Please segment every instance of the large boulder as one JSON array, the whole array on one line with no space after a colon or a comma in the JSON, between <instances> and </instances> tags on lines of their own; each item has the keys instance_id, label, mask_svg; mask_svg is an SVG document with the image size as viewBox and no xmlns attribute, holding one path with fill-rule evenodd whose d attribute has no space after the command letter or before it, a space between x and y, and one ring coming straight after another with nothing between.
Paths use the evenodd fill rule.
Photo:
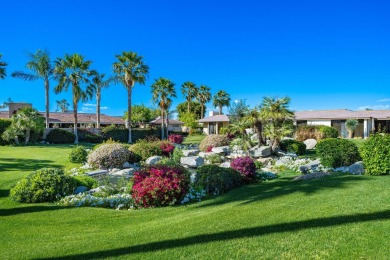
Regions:
<instances>
[{"instance_id":1,"label":"large boulder","mask_svg":"<svg viewBox=\"0 0 390 260\"><path fill-rule=\"evenodd\" d=\"M249 152L251 156L257 158L262 157L266 157L271 156L272 151L270 146L255 146L251 148L250 148Z\"/></svg>"},{"instance_id":2,"label":"large boulder","mask_svg":"<svg viewBox=\"0 0 390 260\"><path fill-rule=\"evenodd\" d=\"M300 167L300 171L305 174L309 172L312 168L313 169L317 168L320 164L320 160L316 159L316 160L311 161L305 165L301 166Z\"/></svg>"},{"instance_id":3,"label":"large boulder","mask_svg":"<svg viewBox=\"0 0 390 260\"><path fill-rule=\"evenodd\" d=\"M363 166L363 162L360 161L355 163L350 166L349 167L348 172L354 175L362 175L364 172L365 171Z\"/></svg>"},{"instance_id":4,"label":"large boulder","mask_svg":"<svg viewBox=\"0 0 390 260\"><path fill-rule=\"evenodd\" d=\"M187 157L188 156L195 156L199 154L199 149L190 149L186 150L182 150L183 156Z\"/></svg>"},{"instance_id":5,"label":"large boulder","mask_svg":"<svg viewBox=\"0 0 390 260\"><path fill-rule=\"evenodd\" d=\"M211 155L218 154L214 152L199 152L198 156L203 157L201 158L205 158Z\"/></svg>"},{"instance_id":6,"label":"large boulder","mask_svg":"<svg viewBox=\"0 0 390 260\"><path fill-rule=\"evenodd\" d=\"M180 161L182 165L184 165L192 168L196 168L202 166L204 163L204 159L202 157L198 156L191 156L187 157L181 157Z\"/></svg>"},{"instance_id":7,"label":"large boulder","mask_svg":"<svg viewBox=\"0 0 390 260\"><path fill-rule=\"evenodd\" d=\"M226 161L228 162L224 162L220 164L220 167L227 168L231 168L231 166L230 162Z\"/></svg>"},{"instance_id":8,"label":"large boulder","mask_svg":"<svg viewBox=\"0 0 390 260\"><path fill-rule=\"evenodd\" d=\"M144 162L148 165L154 165L158 163L159 161L163 159L161 156L152 156L150 157Z\"/></svg>"},{"instance_id":9,"label":"large boulder","mask_svg":"<svg viewBox=\"0 0 390 260\"><path fill-rule=\"evenodd\" d=\"M315 148L317 144L317 141L314 139L308 139L304 141L304 143L306 146L306 150L310 150Z\"/></svg>"},{"instance_id":10,"label":"large boulder","mask_svg":"<svg viewBox=\"0 0 390 260\"><path fill-rule=\"evenodd\" d=\"M74 194L77 194L82 193L87 191L89 189L85 186L77 186L75 190L74 189Z\"/></svg>"},{"instance_id":11,"label":"large boulder","mask_svg":"<svg viewBox=\"0 0 390 260\"><path fill-rule=\"evenodd\" d=\"M219 147L214 147L212 148L212 152L220 154L225 154L229 153L230 149L230 147L228 146L223 146Z\"/></svg>"},{"instance_id":12,"label":"large boulder","mask_svg":"<svg viewBox=\"0 0 390 260\"><path fill-rule=\"evenodd\" d=\"M114 172L110 172L109 175L117 177L124 177L128 178L132 177L134 173L137 170L134 168L126 168L128 169L119 170Z\"/></svg>"}]
</instances>

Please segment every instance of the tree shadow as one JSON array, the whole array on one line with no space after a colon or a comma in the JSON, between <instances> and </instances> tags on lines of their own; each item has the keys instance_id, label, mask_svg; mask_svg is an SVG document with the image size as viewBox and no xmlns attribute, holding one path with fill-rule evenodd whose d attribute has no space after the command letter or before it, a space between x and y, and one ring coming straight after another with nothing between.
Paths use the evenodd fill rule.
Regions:
<instances>
[{"instance_id":1,"label":"tree shadow","mask_svg":"<svg viewBox=\"0 0 390 260\"><path fill-rule=\"evenodd\" d=\"M241 201L241 204L247 204L283 196L298 192L310 195L325 190L345 188L355 182L364 180L365 181L369 181L365 176L355 176L343 174L333 174L322 178L303 181L293 181L291 177L286 177L266 182L244 186L230 191L228 196L221 196L213 200L207 201L194 208L197 208L215 206L233 202Z\"/></svg>"},{"instance_id":2,"label":"tree shadow","mask_svg":"<svg viewBox=\"0 0 390 260\"><path fill-rule=\"evenodd\" d=\"M53 164L54 161L50 160L25 159L23 158L0 158L0 171L32 171L40 168L47 167L62 167L59 165Z\"/></svg>"},{"instance_id":3,"label":"tree shadow","mask_svg":"<svg viewBox=\"0 0 390 260\"><path fill-rule=\"evenodd\" d=\"M386 220L390 219L390 210L386 210L373 213L363 213L359 214L312 219L287 223L283 223L235 230L221 232L210 234L205 234L182 238L160 241L108 250L80 254L65 256L58 256L51 258L38 258L41 259L98 259L143 253L170 249L219 241L224 241L242 238L251 238L276 233L281 233L316 228L324 228L338 226L347 224L373 221Z\"/></svg>"},{"instance_id":4,"label":"tree shadow","mask_svg":"<svg viewBox=\"0 0 390 260\"><path fill-rule=\"evenodd\" d=\"M8 197L9 195L10 190L6 190L0 189L0 198L4 197Z\"/></svg>"},{"instance_id":5,"label":"tree shadow","mask_svg":"<svg viewBox=\"0 0 390 260\"><path fill-rule=\"evenodd\" d=\"M5 209L0 209L0 216L11 216L15 215L32 213L57 210L65 209L69 209L69 207L59 206L27 206L25 207L21 207Z\"/></svg>"}]
</instances>

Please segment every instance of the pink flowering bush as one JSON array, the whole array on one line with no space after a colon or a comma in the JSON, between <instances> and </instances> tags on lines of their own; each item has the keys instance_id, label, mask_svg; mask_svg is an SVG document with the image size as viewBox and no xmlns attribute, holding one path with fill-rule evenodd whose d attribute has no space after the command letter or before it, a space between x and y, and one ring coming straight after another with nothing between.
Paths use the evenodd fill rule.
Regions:
<instances>
[{"instance_id":1,"label":"pink flowering bush","mask_svg":"<svg viewBox=\"0 0 390 260\"><path fill-rule=\"evenodd\" d=\"M168 136L168 140L172 143L178 144L182 144L183 140L183 137L180 135L176 134L172 134Z\"/></svg>"},{"instance_id":2,"label":"pink flowering bush","mask_svg":"<svg viewBox=\"0 0 390 260\"><path fill-rule=\"evenodd\" d=\"M182 167L173 166L156 165L141 170L134 173L133 181L134 183L132 189L132 195L135 205L141 207L156 207L173 205L180 203L188 192L190 187L190 176L186 169Z\"/></svg>"},{"instance_id":3,"label":"pink flowering bush","mask_svg":"<svg viewBox=\"0 0 390 260\"><path fill-rule=\"evenodd\" d=\"M175 146L169 142L164 141L160 143L162 144L161 145L160 147L162 151L162 154L165 156L169 157L173 152L175 148Z\"/></svg>"},{"instance_id":4,"label":"pink flowering bush","mask_svg":"<svg viewBox=\"0 0 390 260\"><path fill-rule=\"evenodd\" d=\"M205 150L205 152L212 152L212 150L213 146L207 146Z\"/></svg>"},{"instance_id":5,"label":"pink flowering bush","mask_svg":"<svg viewBox=\"0 0 390 260\"><path fill-rule=\"evenodd\" d=\"M240 157L242 158L237 158L231 161L231 167L241 173L242 178L244 183L250 183L255 181L256 179L256 166L253 160L249 157Z\"/></svg>"}]
</instances>

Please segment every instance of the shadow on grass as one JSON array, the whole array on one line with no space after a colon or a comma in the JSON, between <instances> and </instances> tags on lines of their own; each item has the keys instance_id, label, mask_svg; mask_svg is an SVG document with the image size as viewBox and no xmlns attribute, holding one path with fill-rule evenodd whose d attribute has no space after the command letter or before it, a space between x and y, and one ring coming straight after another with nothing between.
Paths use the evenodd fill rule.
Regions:
<instances>
[{"instance_id":1,"label":"shadow on grass","mask_svg":"<svg viewBox=\"0 0 390 260\"><path fill-rule=\"evenodd\" d=\"M53 164L54 161L48 160L27 159L19 158L0 158L0 171L32 171L40 168L47 167L62 167L59 165Z\"/></svg>"},{"instance_id":2,"label":"shadow on grass","mask_svg":"<svg viewBox=\"0 0 390 260\"><path fill-rule=\"evenodd\" d=\"M0 198L4 197L8 197L9 195L10 190L6 190L0 189Z\"/></svg>"},{"instance_id":3,"label":"shadow on grass","mask_svg":"<svg viewBox=\"0 0 390 260\"><path fill-rule=\"evenodd\" d=\"M58 256L51 258L39 258L42 259L101 259L111 257L116 257L126 255L164 250L182 247L219 241L225 241L235 239L256 237L276 233L280 233L296 231L315 228L324 228L338 226L353 223L357 223L373 221L386 220L390 219L390 210L389 210L372 213L366 213L351 215L337 216L300 221L263 226L227 231L211 234L198 235L184 238L173 239L155 242L108 250L58 257Z\"/></svg>"},{"instance_id":4,"label":"shadow on grass","mask_svg":"<svg viewBox=\"0 0 390 260\"><path fill-rule=\"evenodd\" d=\"M222 196L209 202L205 201L204 203L197 206L199 208L220 205L226 204L227 203L241 201L242 204L246 204L287 195L298 192L310 195L325 190L346 188L350 184L360 181L369 181L363 176L356 176L341 174L333 174L335 175L326 176L320 179L316 179L303 181L294 181L290 178L283 177L278 179L258 184L254 184L240 187L240 188L230 191L228 196Z\"/></svg>"},{"instance_id":5,"label":"shadow on grass","mask_svg":"<svg viewBox=\"0 0 390 260\"><path fill-rule=\"evenodd\" d=\"M51 211L65 209L69 209L69 207L57 206L25 206L27 207L23 207L4 209L0 209L0 216L10 216L22 214L34 213L38 212Z\"/></svg>"}]
</instances>

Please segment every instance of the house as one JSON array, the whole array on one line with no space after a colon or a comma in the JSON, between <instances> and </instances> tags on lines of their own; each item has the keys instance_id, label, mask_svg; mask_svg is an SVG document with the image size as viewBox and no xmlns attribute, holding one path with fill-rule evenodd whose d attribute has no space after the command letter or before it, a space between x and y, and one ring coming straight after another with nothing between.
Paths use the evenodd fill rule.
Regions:
<instances>
[{"instance_id":1,"label":"house","mask_svg":"<svg viewBox=\"0 0 390 260\"><path fill-rule=\"evenodd\" d=\"M370 134L370 132L377 130L386 131L390 131L390 110L372 110L354 111L346 109L340 109L336 110L319 110L301 111L295 112L295 120L297 125L324 125L331 126L335 128L339 131L340 136L347 137L347 130L345 126L346 120L350 119L354 119L358 120L358 126L354 132L354 136L357 137L367 138Z\"/></svg>"},{"instance_id":2,"label":"house","mask_svg":"<svg viewBox=\"0 0 390 260\"><path fill-rule=\"evenodd\" d=\"M228 116L222 114L222 115L215 111L210 111L209 113L209 117L206 117L202 119L198 120L198 122L203 124L203 133L207 135L214 134L219 134L220 132L221 127L226 127L228 126L230 121Z\"/></svg>"},{"instance_id":3,"label":"house","mask_svg":"<svg viewBox=\"0 0 390 260\"><path fill-rule=\"evenodd\" d=\"M185 123L178 120L173 119L169 119L168 122L168 131L182 131L182 127L184 124ZM161 126L162 122L162 118L161 117L157 117L157 118L149 123L150 125L155 126Z\"/></svg>"}]
</instances>

